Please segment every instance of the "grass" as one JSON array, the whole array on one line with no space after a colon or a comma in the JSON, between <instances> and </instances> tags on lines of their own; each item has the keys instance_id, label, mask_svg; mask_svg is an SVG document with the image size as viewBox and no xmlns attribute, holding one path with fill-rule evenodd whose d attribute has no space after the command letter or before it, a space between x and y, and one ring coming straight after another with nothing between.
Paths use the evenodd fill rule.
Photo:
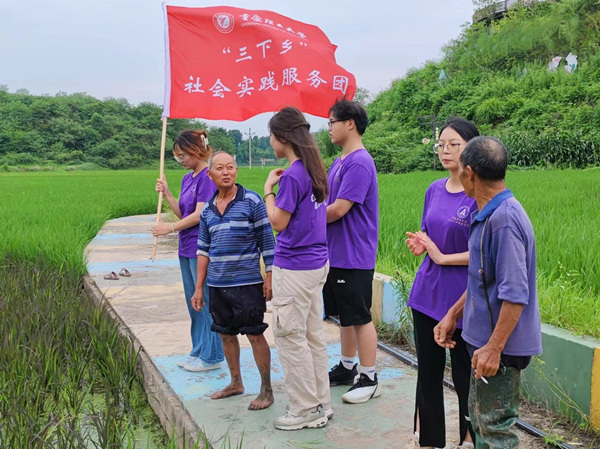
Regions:
<instances>
[{"instance_id":1,"label":"grass","mask_svg":"<svg viewBox=\"0 0 600 449\"><path fill-rule=\"evenodd\" d=\"M156 209L155 171L134 171L3 173L0 177L0 208L2 215L0 226L0 348L0 447L144 447L148 446L167 447L169 438L157 431L140 384L136 364L136 355L127 341L118 336L115 325L85 297L80 286L85 269L84 248L108 219L129 215L154 213ZM600 219L600 169L509 172L507 182L528 212L537 236L538 264L538 288L543 322L600 338L600 235L596 230ZM420 261L408 252L404 243L404 231L417 229L420 223L424 193L429 184L444 174L438 172L380 175L380 233L377 270L404 279L411 279ZM240 169L238 181L261 194L269 169ZM184 171L166 171L171 189L177 192Z\"/></svg>"}]
</instances>

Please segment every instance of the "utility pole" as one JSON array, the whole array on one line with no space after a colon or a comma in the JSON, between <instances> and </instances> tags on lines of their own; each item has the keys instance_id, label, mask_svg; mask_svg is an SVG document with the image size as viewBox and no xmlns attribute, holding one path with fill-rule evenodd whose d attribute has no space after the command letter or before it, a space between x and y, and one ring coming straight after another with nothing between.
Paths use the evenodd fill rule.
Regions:
<instances>
[{"instance_id":1,"label":"utility pole","mask_svg":"<svg viewBox=\"0 0 600 449\"><path fill-rule=\"evenodd\" d=\"M248 142L249 162L249 169L253 168L252 167L252 153L251 149L253 133L252 134L251 128L249 128L249 132L244 134L248 136Z\"/></svg>"}]
</instances>

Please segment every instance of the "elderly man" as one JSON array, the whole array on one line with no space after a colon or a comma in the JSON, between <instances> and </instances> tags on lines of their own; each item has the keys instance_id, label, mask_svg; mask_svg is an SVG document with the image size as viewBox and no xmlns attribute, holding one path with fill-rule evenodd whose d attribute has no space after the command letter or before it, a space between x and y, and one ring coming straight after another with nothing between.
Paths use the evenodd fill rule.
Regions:
<instances>
[{"instance_id":1,"label":"elderly man","mask_svg":"<svg viewBox=\"0 0 600 449\"><path fill-rule=\"evenodd\" d=\"M464 315L462 334L472 358L473 376L470 383L469 411L476 437L476 448L516 448L520 442L514 425L518 419L520 371L527 367L533 355L541 354L541 327L536 288L536 257L534 232L526 212L504 183L507 164L507 152L502 143L492 137L476 137L469 142L460 157L459 175L467 195L476 199L478 210L472 220L469 242L469 273L466 291L434 330L435 340L443 347L450 348L455 344L451 339L458 319Z\"/></svg>"},{"instance_id":2,"label":"elderly man","mask_svg":"<svg viewBox=\"0 0 600 449\"><path fill-rule=\"evenodd\" d=\"M263 201L259 195L236 183L237 167L232 156L224 152L218 152L211 157L208 173L218 189L214 196L203 206L199 224L197 282L192 304L199 311L204 306L203 295L203 283L207 280L210 298L209 307L213 320L212 330L220 334L231 377L231 383L223 389L213 394L212 400L244 393L240 367L240 348L237 334L246 334L251 344L255 360L261 376L261 392L249 405L250 410L266 409L274 402L270 378L270 350L263 333L269 325L263 322L267 302L272 297L271 276L275 241ZM263 283L260 266L261 254L266 267L266 278Z\"/></svg>"}]
</instances>

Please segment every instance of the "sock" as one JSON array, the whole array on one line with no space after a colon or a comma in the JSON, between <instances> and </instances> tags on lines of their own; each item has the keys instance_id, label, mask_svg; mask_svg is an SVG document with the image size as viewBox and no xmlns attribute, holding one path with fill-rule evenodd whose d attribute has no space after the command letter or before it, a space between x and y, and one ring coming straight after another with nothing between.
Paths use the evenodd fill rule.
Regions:
<instances>
[{"instance_id":1,"label":"sock","mask_svg":"<svg viewBox=\"0 0 600 449\"><path fill-rule=\"evenodd\" d=\"M369 367L365 367L361 365L360 368L359 372L368 376L371 381L374 381L375 379L375 366Z\"/></svg>"},{"instance_id":2,"label":"sock","mask_svg":"<svg viewBox=\"0 0 600 449\"><path fill-rule=\"evenodd\" d=\"M345 369L350 370L352 370L354 366L355 362L354 361L354 357L350 357L344 356L342 354L341 361L341 362Z\"/></svg>"}]
</instances>

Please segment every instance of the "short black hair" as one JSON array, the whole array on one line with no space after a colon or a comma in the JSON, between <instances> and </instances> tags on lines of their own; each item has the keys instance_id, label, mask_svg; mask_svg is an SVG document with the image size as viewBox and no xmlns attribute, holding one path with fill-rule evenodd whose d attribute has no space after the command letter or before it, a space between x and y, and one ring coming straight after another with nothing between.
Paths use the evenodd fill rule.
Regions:
<instances>
[{"instance_id":1,"label":"short black hair","mask_svg":"<svg viewBox=\"0 0 600 449\"><path fill-rule=\"evenodd\" d=\"M339 121L353 120L359 135L363 135L368 124L368 116L366 111L362 105L355 101L344 99L340 99L330 108L329 113L333 115Z\"/></svg>"},{"instance_id":2,"label":"short black hair","mask_svg":"<svg viewBox=\"0 0 600 449\"><path fill-rule=\"evenodd\" d=\"M504 145L496 138L484 136L479 136L470 140L463 151L460 156L460 163L465 167L470 166L476 175L481 179L491 181L497 181L504 180L508 162L508 153Z\"/></svg>"},{"instance_id":3,"label":"short black hair","mask_svg":"<svg viewBox=\"0 0 600 449\"><path fill-rule=\"evenodd\" d=\"M479 136L480 134L476 126L471 122L465 119L460 117L455 116L447 119L441 128L440 135L446 128L450 128L457 132L466 142L468 142L475 137Z\"/></svg>"}]
</instances>

